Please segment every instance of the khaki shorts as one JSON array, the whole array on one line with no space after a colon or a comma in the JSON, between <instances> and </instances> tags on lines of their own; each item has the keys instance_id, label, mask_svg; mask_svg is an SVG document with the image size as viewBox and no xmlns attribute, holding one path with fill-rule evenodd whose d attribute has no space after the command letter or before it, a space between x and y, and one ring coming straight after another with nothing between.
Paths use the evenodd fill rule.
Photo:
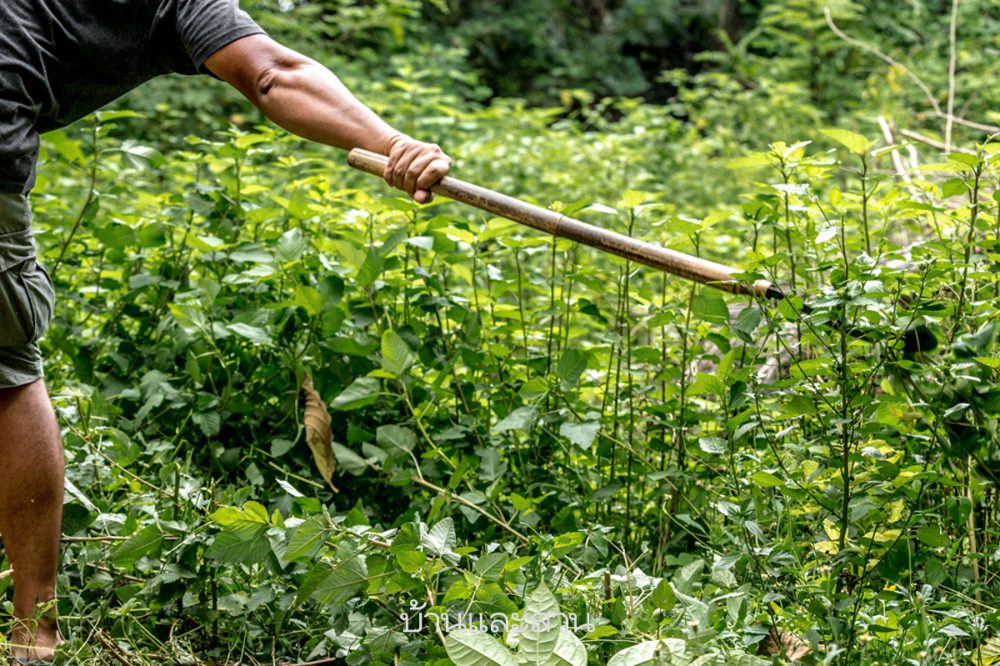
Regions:
<instances>
[{"instance_id":1,"label":"khaki shorts","mask_svg":"<svg viewBox=\"0 0 1000 666\"><path fill-rule=\"evenodd\" d=\"M47 329L51 319L54 300L54 289L49 277L37 262L34 243L31 231L31 215L27 197L19 194L0 193L0 389L28 384L43 377L40 351L36 343Z\"/></svg>"}]
</instances>

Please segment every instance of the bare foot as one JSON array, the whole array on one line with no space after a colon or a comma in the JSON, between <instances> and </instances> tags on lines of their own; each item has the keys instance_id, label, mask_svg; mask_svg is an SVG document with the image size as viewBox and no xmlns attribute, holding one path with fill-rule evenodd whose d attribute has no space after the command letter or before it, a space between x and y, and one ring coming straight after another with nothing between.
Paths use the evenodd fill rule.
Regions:
<instances>
[{"instance_id":1,"label":"bare foot","mask_svg":"<svg viewBox=\"0 0 1000 666\"><path fill-rule=\"evenodd\" d=\"M11 633L9 644L12 656L23 659L40 659L44 661L54 661L56 647L61 643L55 618L42 618L40 619L22 619L17 621Z\"/></svg>"}]
</instances>

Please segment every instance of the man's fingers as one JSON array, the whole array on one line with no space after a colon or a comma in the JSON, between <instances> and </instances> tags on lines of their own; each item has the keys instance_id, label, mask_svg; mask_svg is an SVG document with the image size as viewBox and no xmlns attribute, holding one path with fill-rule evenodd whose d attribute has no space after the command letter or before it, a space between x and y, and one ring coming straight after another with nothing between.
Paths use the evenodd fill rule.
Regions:
<instances>
[{"instance_id":1,"label":"man's fingers","mask_svg":"<svg viewBox=\"0 0 1000 666\"><path fill-rule=\"evenodd\" d=\"M420 203L425 203L431 200L430 189L446 175L451 166L451 160L437 145L420 142L408 138L394 141L389 150L389 157L383 176L390 185L404 191Z\"/></svg>"},{"instance_id":2,"label":"man's fingers","mask_svg":"<svg viewBox=\"0 0 1000 666\"><path fill-rule=\"evenodd\" d=\"M434 164L442 159L435 151L425 151L410 163L409 168L404 178L403 189L412 195L418 189L426 190L438 182L447 170L441 173L441 166Z\"/></svg>"},{"instance_id":3,"label":"man's fingers","mask_svg":"<svg viewBox=\"0 0 1000 666\"><path fill-rule=\"evenodd\" d=\"M388 183L392 186L399 189L403 189L403 183L410 164L414 158L414 154L412 150L401 149L397 151L395 150L391 153L386 167L385 178Z\"/></svg>"},{"instance_id":4,"label":"man's fingers","mask_svg":"<svg viewBox=\"0 0 1000 666\"><path fill-rule=\"evenodd\" d=\"M432 159L422 170L416 181L415 187L418 189L429 189L438 183L449 172L451 165L451 159L444 155Z\"/></svg>"}]
</instances>

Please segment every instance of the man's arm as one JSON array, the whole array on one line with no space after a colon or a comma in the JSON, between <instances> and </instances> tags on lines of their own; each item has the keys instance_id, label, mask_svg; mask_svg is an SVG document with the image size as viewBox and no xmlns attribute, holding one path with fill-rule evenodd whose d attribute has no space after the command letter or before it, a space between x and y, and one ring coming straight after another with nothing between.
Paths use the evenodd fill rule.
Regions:
<instances>
[{"instance_id":1,"label":"man's arm","mask_svg":"<svg viewBox=\"0 0 1000 666\"><path fill-rule=\"evenodd\" d=\"M348 150L358 147L388 156L389 160L384 177L392 185L408 193L418 202L425 203L431 199L430 188L446 175L452 160L436 145L419 142L392 128L354 97L331 71L317 62L279 44L265 35L252 35L235 41L209 56L204 64L211 72L237 89L279 126L304 138Z\"/></svg>"}]
</instances>

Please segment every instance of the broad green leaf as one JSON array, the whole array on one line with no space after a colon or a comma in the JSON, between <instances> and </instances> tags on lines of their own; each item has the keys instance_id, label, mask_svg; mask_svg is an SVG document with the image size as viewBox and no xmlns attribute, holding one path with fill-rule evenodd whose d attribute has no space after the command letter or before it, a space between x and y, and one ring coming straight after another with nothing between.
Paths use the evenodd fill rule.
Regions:
<instances>
[{"instance_id":1,"label":"broad green leaf","mask_svg":"<svg viewBox=\"0 0 1000 666\"><path fill-rule=\"evenodd\" d=\"M567 347L561 356L556 369L557 376L568 386L576 386L579 382L579 378L586 368L590 355L585 351L572 347Z\"/></svg>"},{"instance_id":2,"label":"broad green leaf","mask_svg":"<svg viewBox=\"0 0 1000 666\"><path fill-rule=\"evenodd\" d=\"M850 131L837 128L828 128L819 130L822 134L830 138L844 146L853 153L860 156L865 154L875 142L869 140L862 135Z\"/></svg>"},{"instance_id":3,"label":"broad green leaf","mask_svg":"<svg viewBox=\"0 0 1000 666\"><path fill-rule=\"evenodd\" d=\"M342 604L361 593L365 588L367 581L367 571L358 555L335 566L326 578L316 586L312 596L320 603L335 605Z\"/></svg>"},{"instance_id":4,"label":"broad green leaf","mask_svg":"<svg viewBox=\"0 0 1000 666\"><path fill-rule=\"evenodd\" d=\"M93 233L102 246L112 249L122 249L127 247L135 242L135 232L129 225L114 222L102 228L95 229Z\"/></svg>"},{"instance_id":5,"label":"broad green leaf","mask_svg":"<svg viewBox=\"0 0 1000 666\"><path fill-rule=\"evenodd\" d=\"M547 666L587 666L587 651L581 640L571 631L564 627L560 627L557 641L552 655L547 663Z\"/></svg>"},{"instance_id":6,"label":"broad green leaf","mask_svg":"<svg viewBox=\"0 0 1000 666\"><path fill-rule=\"evenodd\" d=\"M626 208L634 208L646 202L655 197L652 193L634 190L627 190L622 193L622 196L618 203L619 206Z\"/></svg>"},{"instance_id":7,"label":"broad green leaf","mask_svg":"<svg viewBox=\"0 0 1000 666\"><path fill-rule=\"evenodd\" d=\"M735 170L757 168L768 166L772 163L772 159L767 153L759 152L755 152L746 156L732 159L726 162L726 167Z\"/></svg>"},{"instance_id":8,"label":"broad green leaf","mask_svg":"<svg viewBox=\"0 0 1000 666\"><path fill-rule=\"evenodd\" d=\"M324 305L324 299L322 294L317 288L307 285L297 285L293 301L296 305L305 309L308 314L312 316L316 316L322 314Z\"/></svg>"},{"instance_id":9,"label":"broad green leaf","mask_svg":"<svg viewBox=\"0 0 1000 666\"><path fill-rule=\"evenodd\" d=\"M703 287L695 297L692 303L692 312L701 319L717 324L729 324L729 311L725 300L719 290L709 287Z\"/></svg>"},{"instance_id":10,"label":"broad green leaf","mask_svg":"<svg viewBox=\"0 0 1000 666\"><path fill-rule=\"evenodd\" d=\"M750 481L761 487L766 488L780 487L784 485L783 481L773 474L765 471L759 471L750 476Z\"/></svg>"},{"instance_id":11,"label":"broad green leaf","mask_svg":"<svg viewBox=\"0 0 1000 666\"><path fill-rule=\"evenodd\" d=\"M369 470L370 466L369 462L350 448L335 442L331 446L334 458L342 469L350 474L357 476L365 473Z\"/></svg>"},{"instance_id":12,"label":"broad green leaf","mask_svg":"<svg viewBox=\"0 0 1000 666\"><path fill-rule=\"evenodd\" d=\"M932 547L939 547L946 548L951 545L951 541L948 536L942 533L939 527L935 525L925 525L917 529L916 533L919 540L925 544Z\"/></svg>"},{"instance_id":13,"label":"broad green leaf","mask_svg":"<svg viewBox=\"0 0 1000 666\"><path fill-rule=\"evenodd\" d=\"M624 649L617 653L608 661L607 666L659 666L665 663L670 664L673 657L684 657L686 645L684 640L673 638L666 638L657 640L647 641Z\"/></svg>"},{"instance_id":14,"label":"broad green leaf","mask_svg":"<svg viewBox=\"0 0 1000 666\"><path fill-rule=\"evenodd\" d=\"M381 363L382 369L397 377L403 374L416 360L416 356L410 349L406 342L394 331L386 330L382 337L381 346L382 358Z\"/></svg>"},{"instance_id":15,"label":"broad green leaf","mask_svg":"<svg viewBox=\"0 0 1000 666\"><path fill-rule=\"evenodd\" d=\"M667 611L673 608L676 604L676 596L670 584L666 579L662 579L655 588L651 596L652 601L656 607L662 610Z\"/></svg>"},{"instance_id":16,"label":"broad green leaf","mask_svg":"<svg viewBox=\"0 0 1000 666\"><path fill-rule=\"evenodd\" d=\"M301 258L308 246L308 242L304 237L301 229L296 227L284 233L280 238L275 249L275 254L276 258L283 262L288 262Z\"/></svg>"},{"instance_id":17,"label":"broad green leaf","mask_svg":"<svg viewBox=\"0 0 1000 666\"><path fill-rule=\"evenodd\" d=\"M252 565L264 561L271 553L271 546L266 534L269 527L265 524L258 524L254 526L243 527L236 529L225 529L216 536L207 551L207 555L222 562Z\"/></svg>"},{"instance_id":18,"label":"broad green leaf","mask_svg":"<svg viewBox=\"0 0 1000 666\"><path fill-rule=\"evenodd\" d=\"M332 407L337 410L354 410L372 404L377 400L380 390L379 380L375 378L363 377L355 380L338 395L332 402Z\"/></svg>"},{"instance_id":19,"label":"broad green leaf","mask_svg":"<svg viewBox=\"0 0 1000 666\"><path fill-rule=\"evenodd\" d=\"M502 433L512 431L528 431L534 424L538 416L538 411L536 407L532 406L522 406L509 414L495 425L491 431L495 433Z\"/></svg>"},{"instance_id":20,"label":"broad green leaf","mask_svg":"<svg viewBox=\"0 0 1000 666\"><path fill-rule=\"evenodd\" d=\"M686 666L716 666L720 657L715 654L706 654L684 665Z\"/></svg>"},{"instance_id":21,"label":"broad green leaf","mask_svg":"<svg viewBox=\"0 0 1000 666\"><path fill-rule=\"evenodd\" d=\"M452 554L457 542L456 534L452 518L446 517L434 525L421 539L421 544L432 553L439 556L443 556Z\"/></svg>"},{"instance_id":22,"label":"broad green leaf","mask_svg":"<svg viewBox=\"0 0 1000 666\"><path fill-rule=\"evenodd\" d=\"M118 545L114 550L111 557L113 563L120 567L129 567L142 557L151 556L158 553L163 541L163 536L159 528L155 525L148 525L133 534L126 540Z\"/></svg>"},{"instance_id":23,"label":"broad green leaf","mask_svg":"<svg viewBox=\"0 0 1000 666\"><path fill-rule=\"evenodd\" d=\"M505 553L495 552L483 554L476 562L474 569L477 574L484 579L496 581L502 576L508 557Z\"/></svg>"},{"instance_id":24,"label":"broad green leaf","mask_svg":"<svg viewBox=\"0 0 1000 666\"><path fill-rule=\"evenodd\" d=\"M307 519L296 528L289 540L283 556L286 561L290 561L300 558L313 558L327 537L326 518L320 515L316 515Z\"/></svg>"},{"instance_id":25,"label":"broad green leaf","mask_svg":"<svg viewBox=\"0 0 1000 666\"><path fill-rule=\"evenodd\" d=\"M262 328L242 323L235 323L225 326L228 330L236 334L249 340L255 344L263 346L269 346L273 344L273 340L269 334Z\"/></svg>"},{"instance_id":26,"label":"broad green leaf","mask_svg":"<svg viewBox=\"0 0 1000 666\"><path fill-rule=\"evenodd\" d=\"M376 440L379 445L387 449L394 449L406 452L412 451L416 444L416 435L411 429L395 425L387 425L378 427L376 434Z\"/></svg>"},{"instance_id":27,"label":"broad green leaf","mask_svg":"<svg viewBox=\"0 0 1000 666\"><path fill-rule=\"evenodd\" d=\"M727 449L726 441L724 439L717 437L703 437L698 439L700 449L705 452L711 454L724 454Z\"/></svg>"},{"instance_id":28,"label":"broad green leaf","mask_svg":"<svg viewBox=\"0 0 1000 666\"><path fill-rule=\"evenodd\" d=\"M530 593L527 598L519 634L519 655L521 663L536 666L547 664L554 651L559 638L561 622L558 601L544 583Z\"/></svg>"},{"instance_id":29,"label":"broad green leaf","mask_svg":"<svg viewBox=\"0 0 1000 666\"><path fill-rule=\"evenodd\" d=\"M448 633L445 637L445 648L448 656L456 666L518 666L518 661L510 651L492 636L473 629L461 629Z\"/></svg>"},{"instance_id":30,"label":"broad green leaf","mask_svg":"<svg viewBox=\"0 0 1000 666\"><path fill-rule=\"evenodd\" d=\"M574 423L567 422L560 425L559 434L584 450L588 450L593 443L600 429L600 423L596 422Z\"/></svg>"},{"instance_id":31,"label":"broad green leaf","mask_svg":"<svg viewBox=\"0 0 1000 666\"><path fill-rule=\"evenodd\" d=\"M673 577L672 582L676 590L685 594L690 594L696 582L700 576L704 568L705 564L702 559L698 559L682 567L676 571Z\"/></svg>"},{"instance_id":32,"label":"broad green leaf","mask_svg":"<svg viewBox=\"0 0 1000 666\"><path fill-rule=\"evenodd\" d=\"M427 555L423 551L413 550L404 550L396 553L396 559L402 570L407 573L414 573L418 571L427 560Z\"/></svg>"}]
</instances>

